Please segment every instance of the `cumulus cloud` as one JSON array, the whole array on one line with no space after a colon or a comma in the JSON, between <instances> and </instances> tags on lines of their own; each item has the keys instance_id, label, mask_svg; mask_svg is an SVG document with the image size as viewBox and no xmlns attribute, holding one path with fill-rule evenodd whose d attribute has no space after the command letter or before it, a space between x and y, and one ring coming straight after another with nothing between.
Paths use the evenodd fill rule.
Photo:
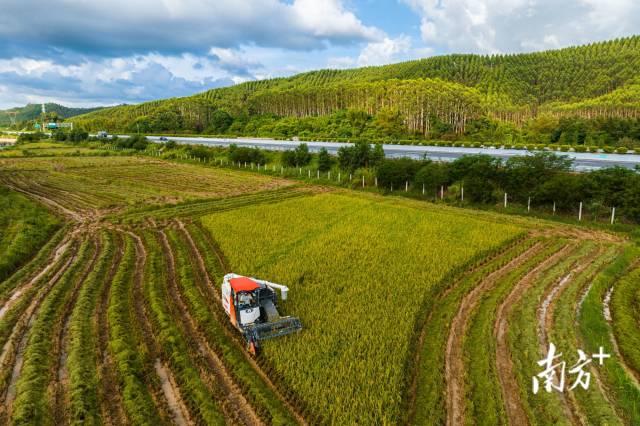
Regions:
<instances>
[{"instance_id":1,"label":"cumulus cloud","mask_svg":"<svg viewBox=\"0 0 640 426\"><path fill-rule=\"evenodd\" d=\"M368 43L361 52L357 60L358 65L363 66L368 66L386 64L403 58L410 52L411 46L411 41L410 37L403 35L396 38L392 38L386 37L379 41Z\"/></svg>"},{"instance_id":2,"label":"cumulus cloud","mask_svg":"<svg viewBox=\"0 0 640 426\"><path fill-rule=\"evenodd\" d=\"M174 74L162 64L147 57L125 58L84 63L68 66L53 63L49 60L34 60L26 58L16 58L9 60L0 60L0 101L0 105L24 105L25 103L56 102L71 106L112 105L122 103L135 103L153 99L184 96L203 91L212 88L234 84L229 76L209 77L199 80L191 80Z\"/></svg>"},{"instance_id":3,"label":"cumulus cloud","mask_svg":"<svg viewBox=\"0 0 640 426\"><path fill-rule=\"evenodd\" d=\"M635 0L564 0L560 2L553 0L402 0L421 15L421 37L428 46L436 46L442 50L453 52L501 53L549 49L632 35L636 33L640 23L640 3Z\"/></svg>"},{"instance_id":4,"label":"cumulus cloud","mask_svg":"<svg viewBox=\"0 0 640 426\"><path fill-rule=\"evenodd\" d=\"M3 57L41 55L59 58L68 55L127 56L152 52L168 55L187 53L204 54L212 47L233 48L245 44L293 49L319 49L331 45L344 45L383 38L381 30L363 24L354 13L345 8L341 0L294 0L290 2L275 0L239 0L229 1L207 0L66 0L63 7L44 0L2 0L0 20L0 53Z\"/></svg>"}]
</instances>

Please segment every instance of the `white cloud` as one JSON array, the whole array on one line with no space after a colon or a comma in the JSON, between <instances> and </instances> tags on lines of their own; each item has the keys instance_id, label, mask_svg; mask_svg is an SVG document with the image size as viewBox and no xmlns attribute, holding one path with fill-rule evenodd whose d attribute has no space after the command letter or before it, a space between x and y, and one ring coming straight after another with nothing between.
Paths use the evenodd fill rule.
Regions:
<instances>
[{"instance_id":1,"label":"white cloud","mask_svg":"<svg viewBox=\"0 0 640 426\"><path fill-rule=\"evenodd\" d=\"M327 62L327 68L334 69L341 69L348 68L352 67L356 65L356 61L353 57L347 56L338 56L334 57L330 57Z\"/></svg>"},{"instance_id":2,"label":"white cloud","mask_svg":"<svg viewBox=\"0 0 640 426\"><path fill-rule=\"evenodd\" d=\"M640 25L640 2L633 0L564 0L560 2L556 0L402 0L421 15L421 37L426 44L448 52L505 53L549 49L632 35L636 33Z\"/></svg>"},{"instance_id":3,"label":"white cloud","mask_svg":"<svg viewBox=\"0 0 640 426\"><path fill-rule=\"evenodd\" d=\"M78 64L64 65L54 63L49 60L36 60L25 58L0 59L0 85L6 89L0 92L0 108L23 105L27 103L56 102L71 106L112 105L124 102L135 103L147 100L189 95L219 86L233 84L235 76L210 64L214 71L205 76L194 75L188 71L193 61L198 60L193 57L164 57L153 55L101 60L86 60ZM202 69L195 69L196 75Z\"/></svg>"},{"instance_id":4,"label":"white cloud","mask_svg":"<svg viewBox=\"0 0 640 426\"><path fill-rule=\"evenodd\" d=\"M376 28L363 24L357 16L345 7L342 0L236 0L232 1L206 0L65 0L64 7L53 7L46 0L3 0L0 22L0 55L15 56L19 50L33 54L57 54L53 49L85 54L116 57L147 53L153 51L172 56L188 52L200 54L206 53L211 46L233 48L248 44L295 49L323 49L330 45L348 45L382 38L385 34Z\"/></svg>"},{"instance_id":5,"label":"white cloud","mask_svg":"<svg viewBox=\"0 0 640 426\"><path fill-rule=\"evenodd\" d=\"M386 64L404 57L410 52L411 46L411 38L404 35L402 35L394 39L387 37L379 41L369 43L361 52L357 60L358 65L362 66L366 66Z\"/></svg>"}]
</instances>

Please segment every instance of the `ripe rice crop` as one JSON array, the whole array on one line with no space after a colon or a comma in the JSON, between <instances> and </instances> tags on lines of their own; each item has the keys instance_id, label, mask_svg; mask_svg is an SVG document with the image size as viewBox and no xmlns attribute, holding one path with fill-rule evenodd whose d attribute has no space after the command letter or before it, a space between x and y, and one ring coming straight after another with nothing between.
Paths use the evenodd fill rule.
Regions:
<instances>
[{"instance_id":1,"label":"ripe rice crop","mask_svg":"<svg viewBox=\"0 0 640 426\"><path fill-rule=\"evenodd\" d=\"M444 211L431 212L371 199L333 194L324 194L275 204L216 214L203 218L203 222L226 254L234 272L255 276L287 285L291 288L290 299L282 304L282 311L300 317L304 328L300 334L265 343L264 349L265 361L281 379L282 385L299 397L304 406L311 407L318 421L341 424L371 424L392 423L400 416L411 340L419 314L438 291L437 285L443 277L481 253L495 248L516 236L522 229L512 225L503 225L465 218L461 219Z\"/></svg>"}]
</instances>

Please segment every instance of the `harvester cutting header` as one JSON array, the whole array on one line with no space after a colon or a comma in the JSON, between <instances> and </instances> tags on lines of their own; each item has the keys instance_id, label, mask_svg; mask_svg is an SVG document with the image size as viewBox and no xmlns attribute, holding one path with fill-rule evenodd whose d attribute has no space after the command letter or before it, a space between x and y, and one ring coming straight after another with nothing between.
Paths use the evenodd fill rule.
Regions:
<instances>
[{"instance_id":1,"label":"harvester cutting header","mask_svg":"<svg viewBox=\"0 0 640 426\"><path fill-rule=\"evenodd\" d=\"M277 299L276 290L280 290L282 300L287 300L288 287L266 281L230 273L224 276L221 291L222 305L232 324L243 334L250 352L256 354L261 342L259 341L286 335L301 330L302 326L299 319L294 317L281 317L276 309Z\"/></svg>"}]
</instances>

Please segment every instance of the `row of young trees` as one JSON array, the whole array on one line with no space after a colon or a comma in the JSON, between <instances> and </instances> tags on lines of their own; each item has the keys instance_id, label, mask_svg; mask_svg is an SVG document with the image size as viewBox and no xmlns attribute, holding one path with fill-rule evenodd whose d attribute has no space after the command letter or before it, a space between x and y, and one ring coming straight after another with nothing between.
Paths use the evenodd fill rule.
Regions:
<instances>
[{"instance_id":1,"label":"row of young trees","mask_svg":"<svg viewBox=\"0 0 640 426\"><path fill-rule=\"evenodd\" d=\"M304 142L292 150L276 153L254 148L231 146L227 149L192 145L180 145L170 142L164 146L165 154L171 156L170 151L180 150L189 156L210 160L223 154L234 164L253 163L263 165L271 163L293 168L307 167L324 173L333 169L347 173L375 178L378 188L401 190L408 186L415 192L423 192L428 196L440 196L441 190L446 198L460 200L464 190L464 201L479 204L502 204L506 192L510 203L528 204L549 209L553 206L557 212L576 213L581 202L584 207L584 212L601 219L609 215L612 207L616 208L618 218L640 224L640 167L635 171L619 167L602 169L586 173L577 173L572 170L572 160L549 152L512 157L505 161L486 155L471 155L462 157L451 162L434 162L427 159L415 160L406 158L392 159L386 158L381 144L373 144L360 140L349 146L341 148L335 158L324 149L313 155Z\"/></svg>"},{"instance_id":2,"label":"row of young trees","mask_svg":"<svg viewBox=\"0 0 640 426\"><path fill-rule=\"evenodd\" d=\"M617 209L619 216L640 224L640 170L634 171L619 167L602 169L586 173L576 173L571 171L572 161L552 153L541 153L531 156L514 156L505 162L487 155L464 156L450 163L439 163L428 161L415 161L408 159L384 160L377 169L378 184L387 188L401 188L407 183L419 189L423 187L428 194L438 193L443 187L458 200L464 190L464 200L482 204L502 203L506 193L510 202L535 205L566 212L576 212L581 202L595 218L607 216L613 207Z\"/></svg>"}]
</instances>

